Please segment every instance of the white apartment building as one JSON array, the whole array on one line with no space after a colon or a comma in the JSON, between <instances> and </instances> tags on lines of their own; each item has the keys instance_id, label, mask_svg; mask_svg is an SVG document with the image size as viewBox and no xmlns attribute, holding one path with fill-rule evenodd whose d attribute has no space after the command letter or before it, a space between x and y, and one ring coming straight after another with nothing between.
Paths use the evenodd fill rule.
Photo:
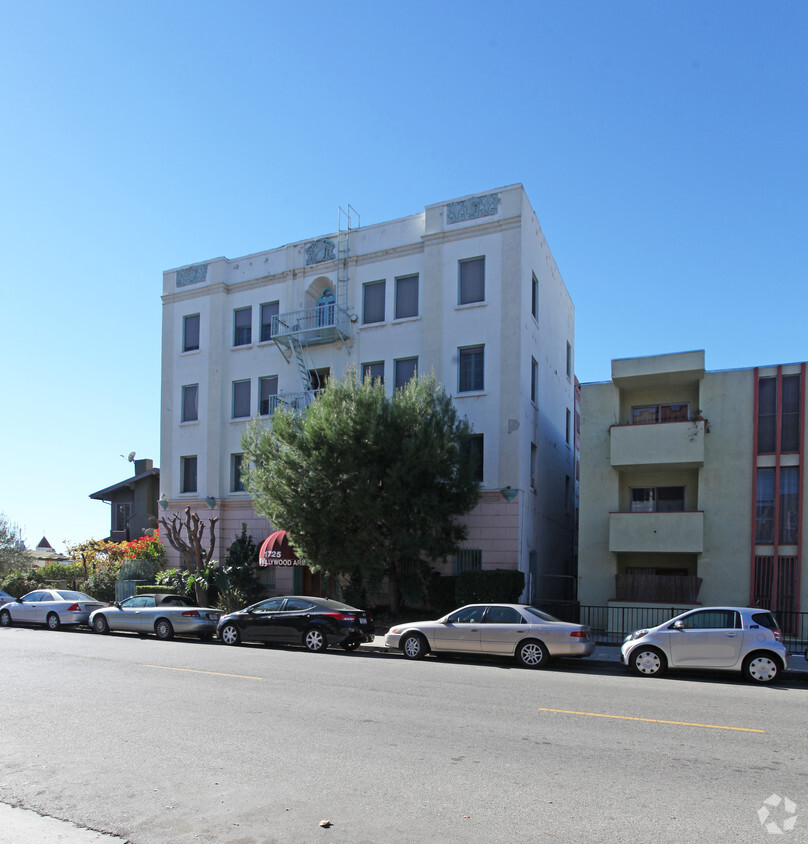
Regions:
<instances>
[{"instance_id":1,"label":"white apartment building","mask_svg":"<svg viewBox=\"0 0 808 844\"><path fill-rule=\"evenodd\" d=\"M365 377L382 377L389 392L417 373L434 373L474 428L479 455L480 503L466 518L469 537L453 559L444 561L442 572L449 575L468 568L519 569L525 573L525 598L565 597L574 579L573 552L574 458L574 307L522 185L516 185L426 206L421 214L359 227L353 209L340 213L339 231L234 259L219 258L164 272L161 441L161 489L165 516L190 507L201 515L219 516L219 559L245 523L257 543L277 527L255 514L240 481L241 439L246 422L257 416L271 426L272 412L281 403L304 410L320 385L354 365ZM269 573L264 585L281 593L304 585L291 570Z\"/></svg>"},{"instance_id":2,"label":"white apartment building","mask_svg":"<svg viewBox=\"0 0 808 844\"><path fill-rule=\"evenodd\" d=\"M808 489L804 471L806 440L805 363L711 372L706 370L703 350L612 361L612 381L581 386L581 491L578 548L579 597L582 605L610 607L614 612L636 606L685 609L700 605L761 606L774 610L788 633L797 631L797 613L808 611L808 578L802 577L806 513L803 504Z\"/></svg>"}]
</instances>

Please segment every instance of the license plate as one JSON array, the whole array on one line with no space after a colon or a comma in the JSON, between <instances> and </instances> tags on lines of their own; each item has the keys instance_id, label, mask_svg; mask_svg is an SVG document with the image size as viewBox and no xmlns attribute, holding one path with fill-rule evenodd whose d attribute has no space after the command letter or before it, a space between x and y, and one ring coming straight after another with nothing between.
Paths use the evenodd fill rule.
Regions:
<instances>
[{"instance_id":1,"label":"license plate","mask_svg":"<svg viewBox=\"0 0 808 844\"><path fill-rule=\"evenodd\" d=\"M217 614L213 613L207 613L206 615L207 619L212 620L218 620L219 616Z\"/></svg>"},{"instance_id":2,"label":"license plate","mask_svg":"<svg viewBox=\"0 0 808 844\"><path fill-rule=\"evenodd\" d=\"M361 618L359 619L360 625L366 625L367 623L367 619L365 618Z\"/></svg>"}]
</instances>

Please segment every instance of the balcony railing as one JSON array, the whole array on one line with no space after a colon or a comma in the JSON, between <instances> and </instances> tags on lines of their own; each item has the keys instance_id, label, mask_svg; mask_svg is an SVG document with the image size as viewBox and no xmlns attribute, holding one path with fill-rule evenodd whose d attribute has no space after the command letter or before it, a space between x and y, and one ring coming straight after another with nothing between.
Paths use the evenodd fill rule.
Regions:
<instances>
[{"instance_id":1,"label":"balcony railing","mask_svg":"<svg viewBox=\"0 0 808 844\"><path fill-rule=\"evenodd\" d=\"M320 390L313 390L307 392L289 393L285 393L277 395L273 395L262 401L259 408L259 415L263 417L268 416L272 416L276 410L280 407L292 410L303 410L309 406L312 402L322 391Z\"/></svg>"},{"instance_id":2,"label":"balcony railing","mask_svg":"<svg viewBox=\"0 0 808 844\"><path fill-rule=\"evenodd\" d=\"M274 315L271 321L271 336L276 342L288 346L293 338L310 344L325 343L348 339L351 319L349 312L335 304L329 304L310 308L297 310Z\"/></svg>"}]
</instances>

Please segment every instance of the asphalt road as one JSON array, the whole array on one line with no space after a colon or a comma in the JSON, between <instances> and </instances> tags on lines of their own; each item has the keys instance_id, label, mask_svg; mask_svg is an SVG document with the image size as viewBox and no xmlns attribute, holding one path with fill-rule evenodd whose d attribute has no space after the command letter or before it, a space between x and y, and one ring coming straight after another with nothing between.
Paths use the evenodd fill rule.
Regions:
<instances>
[{"instance_id":1,"label":"asphalt road","mask_svg":"<svg viewBox=\"0 0 808 844\"><path fill-rule=\"evenodd\" d=\"M772 841L764 822L786 830L781 840L808 841L807 675L788 676L776 687L756 687L722 675L679 675L656 679L634 677L621 668L574 662L539 671L520 669L507 662L428 659L414 664L396 655L334 652L316 655L290 648L239 647L179 640L164 642L125 635L104 637L88 632L0 628L0 804L22 807L141 844L197 842L576 842Z\"/></svg>"}]
</instances>

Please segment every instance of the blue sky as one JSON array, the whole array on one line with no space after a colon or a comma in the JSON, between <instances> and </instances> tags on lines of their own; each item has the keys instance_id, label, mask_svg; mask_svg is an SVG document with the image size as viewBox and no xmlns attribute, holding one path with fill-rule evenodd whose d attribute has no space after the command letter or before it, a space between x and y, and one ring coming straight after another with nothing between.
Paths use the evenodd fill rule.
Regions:
<instances>
[{"instance_id":1,"label":"blue sky","mask_svg":"<svg viewBox=\"0 0 808 844\"><path fill-rule=\"evenodd\" d=\"M108 507L87 495L129 476L128 452L159 461L161 296L162 270L223 255L232 258L336 230L338 206L351 203L365 225L420 212L426 204L519 182L525 186L576 307L576 373L582 382L609 379L611 358L704 348L710 370L804 360L808 205L808 4L801 2L575 2L205 2L54 2L7 0L0 8L2 327L2 412L0 416L0 511L19 525L29 545L45 534L55 547L108 533Z\"/></svg>"}]
</instances>

